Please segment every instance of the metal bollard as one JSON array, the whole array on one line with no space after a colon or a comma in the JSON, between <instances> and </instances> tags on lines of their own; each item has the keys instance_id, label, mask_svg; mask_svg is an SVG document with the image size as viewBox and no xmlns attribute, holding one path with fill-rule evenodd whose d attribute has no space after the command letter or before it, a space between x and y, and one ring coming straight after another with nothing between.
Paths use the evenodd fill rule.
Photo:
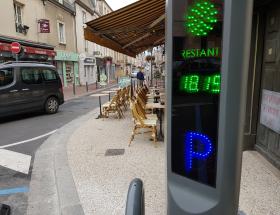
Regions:
<instances>
[{"instance_id":1,"label":"metal bollard","mask_svg":"<svg viewBox=\"0 0 280 215\"><path fill-rule=\"evenodd\" d=\"M10 206L4 204L0 204L0 215L10 215L11 214L11 210Z\"/></svg>"},{"instance_id":2,"label":"metal bollard","mask_svg":"<svg viewBox=\"0 0 280 215\"><path fill-rule=\"evenodd\" d=\"M125 215L143 215L145 214L144 195L144 190L143 183L141 179L135 178L130 184L128 192L126 206L126 210Z\"/></svg>"},{"instance_id":3,"label":"metal bollard","mask_svg":"<svg viewBox=\"0 0 280 215\"><path fill-rule=\"evenodd\" d=\"M73 83L73 95L76 95L75 83Z\"/></svg>"},{"instance_id":4,"label":"metal bollard","mask_svg":"<svg viewBox=\"0 0 280 215\"><path fill-rule=\"evenodd\" d=\"M87 93L89 89L88 88L88 82L86 82L86 91Z\"/></svg>"}]
</instances>

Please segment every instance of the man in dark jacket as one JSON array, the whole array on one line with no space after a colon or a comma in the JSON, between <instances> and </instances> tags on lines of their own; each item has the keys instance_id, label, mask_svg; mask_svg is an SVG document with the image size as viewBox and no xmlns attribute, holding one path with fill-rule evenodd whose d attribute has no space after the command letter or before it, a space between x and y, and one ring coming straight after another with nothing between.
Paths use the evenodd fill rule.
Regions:
<instances>
[{"instance_id":1,"label":"man in dark jacket","mask_svg":"<svg viewBox=\"0 0 280 215\"><path fill-rule=\"evenodd\" d=\"M145 81L144 74L141 69L137 74L138 86L141 86L142 87L143 85L144 79Z\"/></svg>"}]
</instances>

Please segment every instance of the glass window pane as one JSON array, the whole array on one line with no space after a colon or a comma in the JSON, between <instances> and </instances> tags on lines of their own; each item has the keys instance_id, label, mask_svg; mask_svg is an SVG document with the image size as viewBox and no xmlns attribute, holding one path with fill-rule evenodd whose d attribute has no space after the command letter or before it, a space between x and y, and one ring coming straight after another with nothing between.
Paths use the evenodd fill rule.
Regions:
<instances>
[{"instance_id":1,"label":"glass window pane","mask_svg":"<svg viewBox=\"0 0 280 215\"><path fill-rule=\"evenodd\" d=\"M41 74L39 69L35 68L23 68L21 71L21 73L22 81L27 84L38 84L42 83L42 79Z\"/></svg>"},{"instance_id":2,"label":"glass window pane","mask_svg":"<svg viewBox=\"0 0 280 215\"><path fill-rule=\"evenodd\" d=\"M13 69L3 69L1 70L0 71L0 87L3 87L8 85L12 83L14 79L14 76Z\"/></svg>"},{"instance_id":3,"label":"glass window pane","mask_svg":"<svg viewBox=\"0 0 280 215\"><path fill-rule=\"evenodd\" d=\"M44 80L49 81L53 80L57 80L57 77L55 71L50 70L46 69L45 70L44 68L43 73Z\"/></svg>"}]
</instances>

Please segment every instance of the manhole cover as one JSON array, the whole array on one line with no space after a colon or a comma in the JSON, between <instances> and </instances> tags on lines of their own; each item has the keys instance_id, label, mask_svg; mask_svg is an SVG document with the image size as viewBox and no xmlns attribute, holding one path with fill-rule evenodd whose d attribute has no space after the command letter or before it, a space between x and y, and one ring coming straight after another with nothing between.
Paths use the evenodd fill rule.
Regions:
<instances>
[{"instance_id":1,"label":"manhole cover","mask_svg":"<svg viewBox=\"0 0 280 215\"><path fill-rule=\"evenodd\" d=\"M125 151L125 149L107 149L105 153L105 156L114 156L123 155Z\"/></svg>"}]
</instances>

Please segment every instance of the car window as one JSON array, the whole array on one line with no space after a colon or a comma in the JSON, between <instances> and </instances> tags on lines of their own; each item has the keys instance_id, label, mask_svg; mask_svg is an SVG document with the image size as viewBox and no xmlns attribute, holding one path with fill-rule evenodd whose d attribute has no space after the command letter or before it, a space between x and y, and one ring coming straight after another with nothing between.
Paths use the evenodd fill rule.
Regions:
<instances>
[{"instance_id":1,"label":"car window","mask_svg":"<svg viewBox=\"0 0 280 215\"><path fill-rule=\"evenodd\" d=\"M8 85L12 83L14 79L14 73L12 68L8 68L10 69L0 69L0 87L3 87Z\"/></svg>"},{"instance_id":2,"label":"car window","mask_svg":"<svg viewBox=\"0 0 280 215\"><path fill-rule=\"evenodd\" d=\"M48 69L43 69L42 71L44 79L44 80L49 81L57 80L58 78L55 71Z\"/></svg>"},{"instance_id":3,"label":"car window","mask_svg":"<svg viewBox=\"0 0 280 215\"><path fill-rule=\"evenodd\" d=\"M22 81L27 84L41 84L42 82L42 78L41 73L39 68L23 68L22 67L21 72Z\"/></svg>"}]
</instances>

